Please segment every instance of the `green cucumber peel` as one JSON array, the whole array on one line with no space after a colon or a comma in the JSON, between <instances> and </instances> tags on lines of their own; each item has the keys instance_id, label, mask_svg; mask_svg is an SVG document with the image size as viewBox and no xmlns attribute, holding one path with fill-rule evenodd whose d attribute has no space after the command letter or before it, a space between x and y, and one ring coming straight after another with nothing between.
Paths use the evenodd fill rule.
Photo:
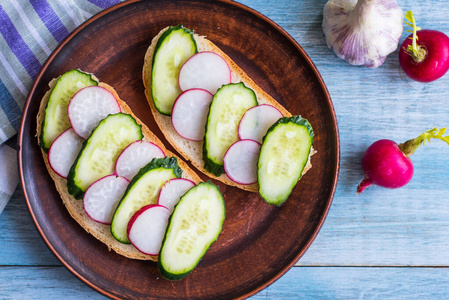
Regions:
<instances>
[{"instance_id":1,"label":"green cucumber peel","mask_svg":"<svg viewBox=\"0 0 449 300\"><path fill-rule=\"evenodd\" d=\"M307 119L301 117L301 115L298 115L290 117L285 117L281 118L275 123L267 130L267 134L264 136L263 141L264 141L269 132L273 130L278 124L282 123L286 124L290 122L294 123L298 125L303 126L307 129L312 139L314 138L314 133L313 129L311 125Z\"/></svg>"},{"instance_id":2,"label":"green cucumber peel","mask_svg":"<svg viewBox=\"0 0 449 300\"><path fill-rule=\"evenodd\" d=\"M175 26L170 26L166 31L162 33L157 42L154 51L152 63L151 78L151 92L153 103L158 112L162 114L167 116L171 116L171 107L168 111L168 107L164 107L163 101L156 95L159 93L155 92L159 89L155 85L155 77L158 75L154 74L157 72L155 64L159 53L158 53L166 39L168 37L174 32L180 30L184 32L185 34L189 35L194 49L192 55L198 53L198 49L197 44L194 38L194 31L184 27L182 24ZM178 89L178 95L181 93L176 79L176 89ZM175 99L172 99L174 103ZM183 65L181 64L179 68ZM178 75L176 73L176 78Z\"/></svg>"},{"instance_id":3,"label":"green cucumber peel","mask_svg":"<svg viewBox=\"0 0 449 300\"><path fill-rule=\"evenodd\" d=\"M311 124L305 119L299 116L284 117L280 119L268 129L267 133L264 137L258 162L258 173L259 193L266 202L271 205L281 206L287 200L295 186L301 177L310 155L314 134ZM284 145L282 141L287 139L287 143L291 143L290 140L293 139L299 144Z\"/></svg>"},{"instance_id":4,"label":"green cucumber peel","mask_svg":"<svg viewBox=\"0 0 449 300\"><path fill-rule=\"evenodd\" d=\"M85 190L77 184L76 179L76 168L81 157L84 151L90 144L91 138L84 141L82 147L75 160L71 168L67 177L67 186L69 194L73 195L75 199L82 199L85 192ZM97 127L92 131L91 137L95 137L96 131L101 129L100 125L102 125L107 122L108 118L118 116L127 116L131 121L139 130L138 140L142 140L144 136L141 129L142 127L132 116L124 113L118 113L116 114L110 115L104 119L100 121Z\"/></svg>"},{"instance_id":5,"label":"green cucumber peel","mask_svg":"<svg viewBox=\"0 0 449 300\"><path fill-rule=\"evenodd\" d=\"M75 161L71 167L67 177L67 187L69 194L73 195L74 198L80 200L84 195L85 191L75 183L75 168L79 159L81 154L85 148L88 140L84 140L82 147L75 160Z\"/></svg>"},{"instance_id":6,"label":"green cucumber peel","mask_svg":"<svg viewBox=\"0 0 449 300\"><path fill-rule=\"evenodd\" d=\"M183 170L179 166L176 157L167 157L161 158L153 158L148 164L141 168L138 172L133 178L129 184L122 198L125 198L128 193L135 183L143 176L148 172L155 169L162 168L168 169L172 169L174 174L177 178L181 178Z\"/></svg>"},{"instance_id":7,"label":"green cucumber peel","mask_svg":"<svg viewBox=\"0 0 449 300\"><path fill-rule=\"evenodd\" d=\"M138 173L133 178L126 189L117 207L112 220L110 229L113 237L118 241L125 244L129 244L130 242L127 237L126 233L126 229L124 229L123 221L126 217L126 227L132 215L139 209L145 205L150 203L139 203L137 210L129 210L129 206L135 204L132 197L130 194L142 178L148 175L151 171L163 169L171 170L170 176L164 178L162 183L173 178L181 178L182 170L179 166L176 157L165 157L163 158L155 158L149 163L140 169ZM168 176L165 172L163 176ZM148 199L144 200L148 202ZM164 173L162 172L158 174Z\"/></svg>"},{"instance_id":8,"label":"green cucumber peel","mask_svg":"<svg viewBox=\"0 0 449 300\"><path fill-rule=\"evenodd\" d=\"M206 128L203 145L203 149L202 153L203 155L204 167L206 171L218 177L225 173L223 163L215 161L213 155L210 154L208 149L210 141L209 136L213 141L214 137L209 135L208 128L209 121L211 117L211 113L214 109L214 101L219 97L221 92L226 93L226 90L230 88L235 88L235 87L244 89L245 93L249 93L250 96L253 102L250 106L246 107L245 111L250 108L258 105L257 97L255 93L252 89L247 87L242 81L238 83L231 83L224 85L218 89L213 98L208 115L206 124ZM242 113L236 125L235 131L236 135L234 142L238 140L238 123L243 115ZM232 145L232 143L228 145L228 147ZM221 103L215 105L220 105ZM213 128L211 129L213 133Z\"/></svg>"},{"instance_id":9,"label":"green cucumber peel","mask_svg":"<svg viewBox=\"0 0 449 300\"><path fill-rule=\"evenodd\" d=\"M55 126L54 121L46 114L50 114L50 109L56 110L56 108L62 105L63 106L61 110L63 114L61 120L65 125L60 129L61 133L70 127L70 123L66 112L68 103L73 95L82 88L88 86L94 86L98 85L98 81L94 79L92 74L83 72L77 69L73 69L62 74L57 80L50 93L44 113L44 117L41 126L41 132L39 138L39 145L47 154L53 140L58 136L47 137L47 131L49 126ZM75 87L71 86L67 99L62 99L62 102L57 100L57 94L66 91L67 87L63 86L68 84L66 83L77 76L85 78L86 82L81 84L79 80L75 83L80 84Z\"/></svg>"},{"instance_id":10,"label":"green cucumber peel","mask_svg":"<svg viewBox=\"0 0 449 300\"><path fill-rule=\"evenodd\" d=\"M152 159L149 163L140 169L138 173L134 176L129 185L124 195L126 195L130 187L137 181L145 174L150 171L154 169L162 168L169 169L173 169L174 174L179 178L181 177L183 171L179 166L176 157L167 157L169 156L162 158L156 158Z\"/></svg>"},{"instance_id":11,"label":"green cucumber peel","mask_svg":"<svg viewBox=\"0 0 449 300\"><path fill-rule=\"evenodd\" d=\"M184 27L182 24L179 24L175 26L169 26L169 28L163 33L162 34L158 40L155 47L154 53L156 53L164 41L166 37L170 35L173 31L182 30L187 34L190 34L192 40L195 45L196 50L197 49L197 45L195 40L193 36L194 35L194 31ZM153 58L152 67L154 67L154 60Z\"/></svg>"},{"instance_id":12,"label":"green cucumber peel","mask_svg":"<svg viewBox=\"0 0 449 300\"><path fill-rule=\"evenodd\" d=\"M173 281L183 279L192 272L204 256L207 251L210 247L218 238L223 227L223 223L226 217L226 211L224 199L218 187L210 181L200 183L185 193L181 198L170 218L159 255L158 263L158 267L162 276L167 279ZM173 244L173 239L169 240L169 235L172 234L172 230L180 229L181 232L174 231L172 235L182 234L183 228L178 225L180 217L177 215L183 213L182 209L186 206L184 202L193 199L190 195L195 193L198 189L206 188L210 192L214 192L217 197L217 205L213 206L220 210L220 215L219 220L217 217L218 224L213 224L217 232L212 236L201 246L205 247L198 250L199 255L192 260L188 266L184 266L184 268L179 268L179 266L172 266L167 260L165 254L166 251L172 255L174 251L165 250L176 245ZM213 212L208 215L210 216L214 216ZM175 252L176 256L181 254ZM197 231L192 231L193 234ZM173 257L170 258L173 262Z\"/></svg>"},{"instance_id":13,"label":"green cucumber peel","mask_svg":"<svg viewBox=\"0 0 449 300\"><path fill-rule=\"evenodd\" d=\"M218 177L225 173L224 168L224 166L215 162L207 156L207 150L205 146L204 147L205 143L203 143L203 153L204 167L206 171Z\"/></svg>"}]
</instances>

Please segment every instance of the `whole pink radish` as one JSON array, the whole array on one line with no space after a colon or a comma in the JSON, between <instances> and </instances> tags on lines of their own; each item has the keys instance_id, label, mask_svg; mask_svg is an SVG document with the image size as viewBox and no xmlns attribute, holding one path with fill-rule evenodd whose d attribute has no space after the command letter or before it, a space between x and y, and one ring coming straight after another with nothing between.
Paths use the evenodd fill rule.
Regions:
<instances>
[{"instance_id":1,"label":"whole pink radish","mask_svg":"<svg viewBox=\"0 0 449 300\"><path fill-rule=\"evenodd\" d=\"M449 144L449 136L443 136L447 128L439 129L433 128L415 138L400 144L390 140L385 139L374 142L366 151L362 160L362 166L364 171L365 177L359 184L357 188L357 194L361 193L369 186L373 184L387 188L398 188L407 184L411 179L413 175L414 169L410 156L414 153L419 146L432 139L439 139L444 141Z\"/></svg>"},{"instance_id":2,"label":"whole pink radish","mask_svg":"<svg viewBox=\"0 0 449 300\"><path fill-rule=\"evenodd\" d=\"M401 67L407 75L407 76L416 81L423 82L431 82L445 75L449 68L449 37L441 31L433 30L422 30L416 26L415 20L411 11L408 11L405 16L408 21L404 21L414 29L408 32L413 32L403 42L399 50L399 62Z\"/></svg>"}]
</instances>

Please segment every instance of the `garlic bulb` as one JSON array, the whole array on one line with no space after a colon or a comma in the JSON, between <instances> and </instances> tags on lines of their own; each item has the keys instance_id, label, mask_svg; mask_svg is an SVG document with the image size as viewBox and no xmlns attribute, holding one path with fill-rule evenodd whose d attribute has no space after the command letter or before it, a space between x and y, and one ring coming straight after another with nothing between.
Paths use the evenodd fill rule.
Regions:
<instances>
[{"instance_id":1,"label":"garlic bulb","mask_svg":"<svg viewBox=\"0 0 449 300\"><path fill-rule=\"evenodd\" d=\"M341 58L354 65L361 65L372 68L376 68L382 65L388 55L397 49L403 28L403 14L401 9L395 0L329 0L326 4L323 11L323 30L326 37L327 45Z\"/></svg>"}]
</instances>

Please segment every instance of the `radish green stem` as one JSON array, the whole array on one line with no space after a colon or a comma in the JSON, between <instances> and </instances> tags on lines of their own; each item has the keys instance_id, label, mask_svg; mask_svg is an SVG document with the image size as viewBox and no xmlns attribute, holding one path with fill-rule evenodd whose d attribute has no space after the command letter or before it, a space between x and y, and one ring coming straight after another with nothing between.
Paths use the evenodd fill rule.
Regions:
<instances>
[{"instance_id":1,"label":"radish green stem","mask_svg":"<svg viewBox=\"0 0 449 300\"><path fill-rule=\"evenodd\" d=\"M431 139L439 139L446 142L448 145L449 143L449 135L445 136L443 136L446 131L446 128L437 129L436 127L432 128L434 129L428 130L417 137L413 139L411 139L399 145L399 148L407 157L412 155L416 150L421 145L426 143L426 139L429 143Z\"/></svg>"},{"instance_id":2,"label":"radish green stem","mask_svg":"<svg viewBox=\"0 0 449 300\"><path fill-rule=\"evenodd\" d=\"M420 47L417 43L418 38L417 33L418 30L421 30L421 28L417 26L412 11L408 11L405 15L405 19L407 19L403 21L413 29L414 30L407 30L407 32L413 32L413 36L409 39L412 39L412 45L408 45L406 52L413 58L415 62L419 63L423 61L426 56L427 52L424 48Z\"/></svg>"}]
</instances>

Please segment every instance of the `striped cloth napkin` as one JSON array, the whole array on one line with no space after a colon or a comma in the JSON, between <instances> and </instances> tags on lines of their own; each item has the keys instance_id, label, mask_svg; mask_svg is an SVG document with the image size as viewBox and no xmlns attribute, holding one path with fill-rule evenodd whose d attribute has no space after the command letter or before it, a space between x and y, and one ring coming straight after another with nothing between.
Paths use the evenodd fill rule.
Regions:
<instances>
[{"instance_id":1,"label":"striped cloth napkin","mask_svg":"<svg viewBox=\"0 0 449 300\"><path fill-rule=\"evenodd\" d=\"M58 45L77 27L95 14L124 0L1 0L0 5L0 152L0 213L2 212L18 184L19 178L18 174L16 137L19 130L23 109L27 96L36 77L47 58Z\"/></svg>"}]
</instances>

